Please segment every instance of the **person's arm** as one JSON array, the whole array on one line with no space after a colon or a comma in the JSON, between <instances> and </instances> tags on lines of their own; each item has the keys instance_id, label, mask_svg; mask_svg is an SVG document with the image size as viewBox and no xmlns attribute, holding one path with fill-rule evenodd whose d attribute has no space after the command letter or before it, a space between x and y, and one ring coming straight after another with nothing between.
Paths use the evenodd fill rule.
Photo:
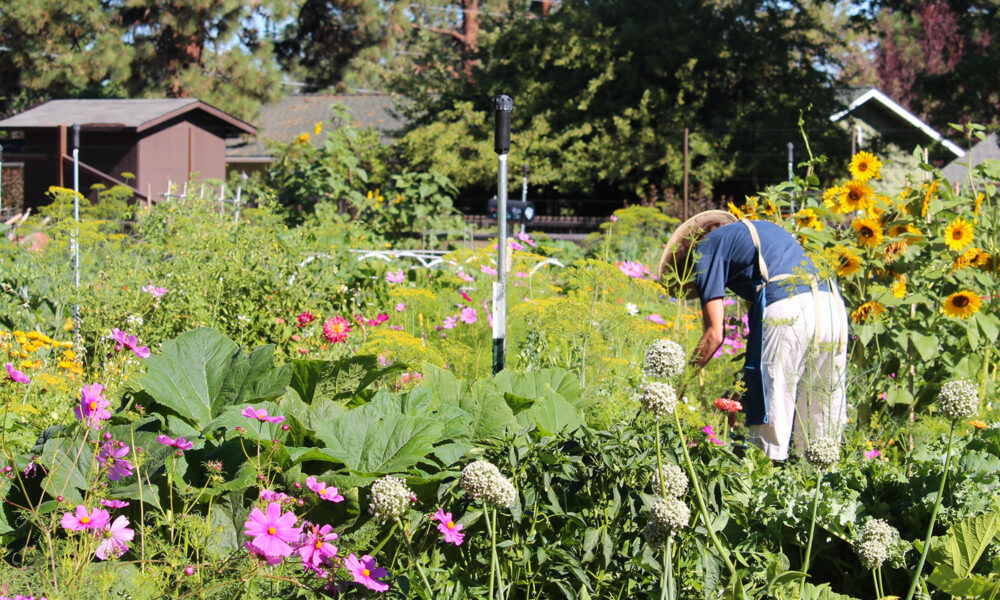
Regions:
<instances>
[{"instance_id":1,"label":"person's arm","mask_svg":"<svg viewBox=\"0 0 1000 600\"><path fill-rule=\"evenodd\" d=\"M705 303L702 308L703 324L703 333L696 350L696 359L698 367L703 367L713 356L724 340L723 329L725 314L722 298L715 298Z\"/></svg>"}]
</instances>

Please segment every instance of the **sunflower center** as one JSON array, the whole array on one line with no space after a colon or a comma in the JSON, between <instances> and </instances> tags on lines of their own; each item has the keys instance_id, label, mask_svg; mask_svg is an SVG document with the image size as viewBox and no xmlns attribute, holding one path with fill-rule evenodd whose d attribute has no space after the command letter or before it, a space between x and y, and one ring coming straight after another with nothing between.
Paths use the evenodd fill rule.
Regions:
<instances>
[{"instance_id":1,"label":"sunflower center","mask_svg":"<svg viewBox=\"0 0 1000 600\"><path fill-rule=\"evenodd\" d=\"M862 161L858 163L857 167L860 172L864 172L864 171L868 170L868 165L867 163Z\"/></svg>"},{"instance_id":2,"label":"sunflower center","mask_svg":"<svg viewBox=\"0 0 1000 600\"><path fill-rule=\"evenodd\" d=\"M368 577L371 575L371 571L369 569L365 568L361 570L363 576Z\"/></svg>"},{"instance_id":3,"label":"sunflower center","mask_svg":"<svg viewBox=\"0 0 1000 600\"><path fill-rule=\"evenodd\" d=\"M953 239L957 240L961 240L964 236L962 231L958 229L955 229L952 234Z\"/></svg>"},{"instance_id":4,"label":"sunflower center","mask_svg":"<svg viewBox=\"0 0 1000 600\"><path fill-rule=\"evenodd\" d=\"M956 307L960 308L964 308L968 305L970 301L968 297L959 295L953 299L953 303Z\"/></svg>"},{"instance_id":5,"label":"sunflower center","mask_svg":"<svg viewBox=\"0 0 1000 600\"><path fill-rule=\"evenodd\" d=\"M862 236L866 238L874 237L874 232L869 226L864 226L858 231Z\"/></svg>"},{"instance_id":6,"label":"sunflower center","mask_svg":"<svg viewBox=\"0 0 1000 600\"><path fill-rule=\"evenodd\" d=\"M275 535L276 533L276 528L273 526L272 526L267 529L267 533L270 535Z\"/></svg>"},{"instance_id":7,"label":"sunflower center","mask_svg":"<svg viewBox=\"0 0 1000 600\"><path fill-rule=\"evenodd\" d=\"M854 202L859 201L864 195L858 190L852 190L848 193L848 197Z\"/></svg>"}]
</instances>

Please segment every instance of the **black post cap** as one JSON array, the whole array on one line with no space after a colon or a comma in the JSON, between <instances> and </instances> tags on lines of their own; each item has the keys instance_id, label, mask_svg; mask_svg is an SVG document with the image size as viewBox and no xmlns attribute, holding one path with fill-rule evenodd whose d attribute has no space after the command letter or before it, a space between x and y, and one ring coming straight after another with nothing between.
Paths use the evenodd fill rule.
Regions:
<instances>
[{"instance_id":1,"label":"black post cap","mask_svg":"<svg viewBox=\"0 0 1000 600\"><path fill-rule=\"evenodd\" d=\"M503 94L493 98L493 106L495 114L495 150L497 154L508 154L510 147L510 135L511 113L513 106L512 98L509 95Z\"/></svg>"},{"instance_id":2,"label":"black post cap","mask_svg":"<svg viewBox=\"0 0 1000 600\"><path fill-rule=\"evenodd\" d=\"M80 145L80 124L72 124L73 138L73 148L78 149Z\"/></svg>"}]
</instances>

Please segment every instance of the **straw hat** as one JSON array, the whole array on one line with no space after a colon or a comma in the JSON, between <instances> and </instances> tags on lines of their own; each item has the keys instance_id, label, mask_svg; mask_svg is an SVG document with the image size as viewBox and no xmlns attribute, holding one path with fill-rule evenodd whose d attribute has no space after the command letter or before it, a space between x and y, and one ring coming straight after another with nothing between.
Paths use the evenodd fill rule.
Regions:
<instances>
[{"instance_id":1,"label":"straw hat","mask_svg":"<svg viewBox=\"0 0 1000 600\"><path fill-rule=\"evenodd\" d=\"M678 226L667 242L659 262L658 271L662 282L664 271L670 267L677 268L676 260L686 261L691 248L692 243L703 235L721 226L737 222L738 218L728 212L720 210L710 210L696 214Z\"/></svg>"}]
</instances>

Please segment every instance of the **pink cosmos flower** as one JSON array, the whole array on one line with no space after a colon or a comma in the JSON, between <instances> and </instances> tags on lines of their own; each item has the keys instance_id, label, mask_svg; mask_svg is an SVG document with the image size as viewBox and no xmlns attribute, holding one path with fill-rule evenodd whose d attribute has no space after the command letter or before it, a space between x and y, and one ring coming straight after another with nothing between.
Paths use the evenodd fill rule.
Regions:
<instances>
[{"instance_id":1,"label":"pink cosmos flower","mask_svg":"<svg viewBox=\"0 0 1000 600\"><path fill-rule=\"evenodd\" d=\"M307 488L318 494L320 498L336 503L344 501L344 497L339 494L338 488L326 485L324 482L319 482L316 477L311 476L307 478L306 482Z\"/></svg>"},{"instance_id":2,"label":"pink cosmos flower","mask_svg":"<svg viewBox=\"0 0 1000 600\"><path fill-rule=\"evenodd\" d=\"M395 306L395 310L398 312L402 312L406 311L407 307L404 302L400 302Z\"/></svg>"},{"instance_id":3,"label":"pink cosmos flower","mask_svg":"<svg viewBox=\"0 0 1000 600\"><path fill-rule=\"evenodd\" d=\"M93 511L88 511L84 505L78 505L74 512L69 512L64 514L61 520L61 524L63 528L69 531L80 531L102 529L110 520L110 516L107 510L95 508Z\"/></svg>"},{"instance_id":4,"label":"pink cosmos flower","mask_svg":"<svg viewBox=\"0 0 1000 600\"><path fill-rule=\"evenodd\" d=\"M18 383L29 383L30 379L21 371L13 367L9 362L4 364L7 372L7 377L8 379Z\"/></svg>"},{"instance_id":5,"label":"pink cosmos flower","mask_svg":"<svg viewBox=\"0 0 1000 600\"><path fill-rule=\"evenodd\" d=\"M339 343L347 340L351 330L351 326L349 321L341 316L331 318L324 322L323 329L324 335L329 342L334 343Z\"/></svg>"},{"instance_id":6,"label":"pink cosmos flower","mask_svg":"<svg viewBox=\"0 0 1000 600\"><path fill-rule=\"evenodd\" d=\"M643 278L643 267L642 263L634 261L625 261L618 265L619 270L628 277L635 278Z\"/></svg>"},{"instance_id":7,"label":"pink cosmos flower","mask_svg":"<svg viewBox=\"0 0 1000 600\"><path fill-rule=\"evenodd\" d=\"M245 534L254 538L251 543L264 557L282 557L289 556L293 551L289 543L298 541L301 531L295 524L298 518L290 511L283 514L281 505L276 502L270 502L263 513L259 508L255 507L249 516L249 520L245 522Z\"/></svg>"},{"instance_id":8,"label":"pink cosmos flower","mask_svg":"<svg viewBox=\"0 0 1000 600\"><path fill-rule=\"evenodd\" d=\"M380 578L385 577L389 574L384 568L376 566L375 560L369 555L364 555L360 559L353 553L344 561L344 565L353 577L355 582L371 590L378 592L384 592L389 589L389 585L377 580Z\"/></svg>"},{"instance_id":9,"label":"pink cosmos flower","mask_svg":"<svg viewBox=\"0 0 1000 600\"><path fill-rule=\"evenodd\" d=\"M245 541L244 546L251 555L263 560L272 566L279 565L282 561L282 556L266 555L261 551L250 541Z\"/></svg>"},{"instance_id":10,"label":"pink cosmos flower","mask_svg":"<svg viewBox=\"0 0 1000 600\"><path fill-rule=\"evenodd\" d=\"M395 325L390 325L390 329L396 331L403 331L405 327L401 326Z\"/></svg>"},{"instance_id":11,"label":"pink cosmos flower","mask_svg":"<svg viewBox=\"0 0 1000 600\"><path fill-rule=\"evenodd\" d=\"M369 327L373 327L378 325L380 324L378 320L373 318L374 319L368 319L365 324Z\"/></svg>"},{"instance_id":12,"label":"pink cosmos flower","mask_svg":"<svg viewBox=\"0 0 1000 600\"><path fill-rule=\"evenodd\" d=\"M293 500L291 496L281 492L276 492L262 488L259 493L259 498L265 501L283 503Z\"/></svg>"},{"instance_id":13,"label":"pink cosmos flower","mask_svg":"<svg viewBox=\"0 0 1000 600\"><path fill-rule=\"evenodd\" d=\"M159 298L165 295L169 290L165 288L156 286L151 282L147 285L142 287L141 290L143 292L148 293L155 298Z\"/></svg>"},{"instance_id":14,"label":"pink cosmos flower","mask_svg":"<svg viewBox=\"0 0 1000 600\"><path fill-rule=\"evenodd\" d=\"M465 272L460 268L457 273L457 276L464 281L469 282L474 281L474 277Z\"/></svg>"},{"instance_id":15,"label":"pink cosmos flower","mask_svg":"<svg viewBox=\"0 0 1000 600\"><path fill-rule=\"evenodd\" d=\"M871 450L864 452L865 459L872 459L880 457L880 451L876 448L871 449Z\"/></svg>"},{"instance_id":16,"label":"pink cosmos flower","mask_svg":"<svg viewBox=\"0 0 1000 600\"><path fill-rule=\"evenodd\" d=\"M460 291L460 294L463 299L468 302L473 302L473 299L464 291Z\"/></svg>"},{"instance_id":17,"label":"pink cosmos flower","mask_svg":"<svg viewBox=\"0 0 1000 600\"><path fill-rule=\"evenodd\" d=\"M389 320L389 315L386 313L379 313L376 317L376 321L380 324L385 322Z\"/></svg>"},{"instance_id":18,"label":"pink cosmos flower","mask_svg":"<svg viewBox=\"0 0 1000 600\"><path fill-rule=\"evenodd\" d=\"M723 442L717 438L715 434L711 425L707 425L701 430L706 434L708 442L717 445L723 445Z\"/></svg>"},{"instance_id":19,"label":"pink cosmos flower","mask_svg":"<svg viewBox=\"0 0 1000 600\"><path fill-rule=\"evenodd\" d=\"M462 309L460 314L460 318L463 323L469 324L473 324L477 322L478 318L476 309L469 307Z\"/></svg>"},{"instance_id":20,"label":"pink cosmos flower","mask_svg":"<svg viewBox=\"0 0 1000 600\"><path fill-rule=\"evenodd\" d=\"M405 279L405 275L402 270L398 270L394 272L391 271L386 274L385 279L387 283L392 284L397 284L402 283Z\"/></svg>"},{"instance_id":21,"label":"pink cosmos flower","mask_svg":"<svg viewBox=\"0 0 1000 600\"><path fill-rule=\"evenodd\" d=\"M454 544L457 546L462 544L465 534L460 532L464 525L455 523L451 513L446 513L440 508L435 514L433 518L439 522L437 529L443 534L445 542Z\"/></svg>"},{"instance_id":22,"label":"pink cosmos flower","mask_svg":"<svg viewBox=\"0 0 1000 600\"><path fill-rule=\"evenodd\" d=\"M316 318L311 312L306 311L301 313L297 317L298 327L301 328L310 323Z\"/></svg>"},{"instance_id":23,"label":"pink cosmos flower","mask_svg":"<svg viewBox=\"0 0 1000 600\"><path fill-rule=\"evenodd\" d=\"M174 447L182 451L190 450L193 446L193 443L185 440L182 436L175 439L169 437L165 435L160 435L156 438L158 442L164 445Z\"/></svg>"},{"instance_id":24,"label":"pink cosmos flower","mask_svg":"<svg viewBox=\"0 0 1000 600\"><path fill-rule=\"evenodd\" d=\"M304 535L304 539L297 552L302 559L303 563L307 568L318 569L331 558L337 554L338 548L331 543L339 537L337 533L333 532L331 525L326 524L321 527L314 526Z\"/></svg>"},{"instance_id":25,"label":"pink cosmos flower","mask_svg":"<svg viewBox=\"0 0 1000 600\"><path fill-rule=\"evenodd\" d=\"M97 559L106 560L110 557L118 558L128 549L127 543L133 539L135 534L134 530L128 527L129 523L127 517L120 515L111 523L104 526L103 531L104 538L99 545L96 552Z\"/></svg>"},{"instance_id":26,"label":"pink cosmos flower","mask_svg":"<svg viewBox=\"0 0 1000 600\"><path fill-rule=\"evenodd\" d=\"M654 313L647 316L647 320L648 320L656 324L664 324L664 320L662 316L656 313Z\"/></svg>"},{"instance_id":27,"label":"pink cosmos flower","mask_svg":"<svg viewBox=\"0 0 1000 600\"><path fill-rule=\"evenodd\" d=\"M525 246L513 240L508 240L508 244L511 249L515 251L519 251L524 250Z\"/></svg>"},{"instance_id":28,"label":"pink cosmos flower","mask_svg":"<svg viewBox=\"0 0 1000 600\"><path fill-rule=\"evenodd\" d=\"M446 317L443 322L442 326L446 329L454 329L457 324L457 317L453 315L452 316Z\"/></svg>"},{"instance_id":29,"label":"pink cosmos flower","mask_svg":"<svg viewBox=\"0 0 1000 600\"><path fill-rule=\"evenodd\" d=\"M281 423L285 420L285 416L269 415L267 409L263 409L255 410L252 406L248 406L240 412L242 415L248 418L255 419L262 422L277 423Z\"/></svg>"},{"instance_id":30,"label":"pink cosmos flower","mask_svg":"<svg viewBox=\"0 0 1000 600\"><path fill-rule=\"evenodd\" d=\"M615 222L619 221L618 220L618 217L615 215L611 215L610 220L610 221Z\"/></svg>"},{"instance_id":31,"label":"pink cosmos flower","mask_svg":"<svg viewBox=\"0 0 1000 600\"><path fill-rule=\"evenodd\" d=\"M140 358L147 358L151 355L148 346L140 346L136 335L127 334L115 327L111 333L111 337L117 342L116 351L122 349L122 347L127 347L135 353Z\"/></svg>"},{"instance_id":32,"label":"pink cosmos flower","mask_svg":"<svg viewBox=\"0 0 1000 600\"><path fill-rule=\"evenodd\" d=\"M105 499L101 501L102 505L106 508L116 508L114 509L124 508L130 505L130 502L121 500L113 499Z\"/></svg>"},{"instance_id":33,"label":"pink cosmos flower","mask_svg":"<svg viewBox=\"0 0 1000 600\"><path fill-rule=\"evenodd\" d=\"M134 466L126 459L130 450L129 446L121 442L107 441L102 446L97 458L101 465L108 469L108 479L112 481L117 481L132 474Z\"/></svg>"},{"instance_id":34,"label":"pink cosmos flower","mask_svg":"<svg viewBox=\"0 0 1000 600\"><path fill-rule=\"evenodd\" d=\"M517 234L517 238L523 242L533 247L537 247L536 242L532 239L530 235L522 231Z\"/></svg>"},{"instance_id":35,"label":"pink cosmos flower","mask_svg":"<svg viewBox=\"0 0 1000 600\"><path fill-rule=\"evenodd\" d=\"M94 383L87 386L83 386L81 393L80 403L75 409L75 413L78 419L86 422L89 428L97 428L102 420L106 420L110 418L111 414L107 409L110 405L110 403L103 394L104 387L98 383Z\"/></svg>"},{"instance_id":36,"label":"pink cosmos flower","mask_svg":"<svg viewBox=\"0 0 1000 600\"><path fill-rule=\"evenodd\" d=\"M485 273L485 274L493 276L497 275L497 269L489 265L483 264L480 268L481 272Z\"/></svg>"},{"instance_id":37,"label":"pink cosmos flower","mask_svg":"<svg viewBox=\"0 0 1000 600\"><path fill-rule=\"evenodd\" d=\"M529 277L528 273L521 271L517 271L514 275L519 278L525 278Z\"/></svg>"}]
</instances>

